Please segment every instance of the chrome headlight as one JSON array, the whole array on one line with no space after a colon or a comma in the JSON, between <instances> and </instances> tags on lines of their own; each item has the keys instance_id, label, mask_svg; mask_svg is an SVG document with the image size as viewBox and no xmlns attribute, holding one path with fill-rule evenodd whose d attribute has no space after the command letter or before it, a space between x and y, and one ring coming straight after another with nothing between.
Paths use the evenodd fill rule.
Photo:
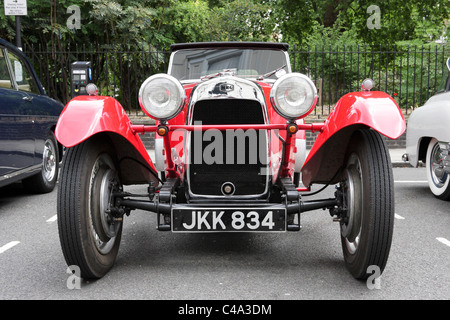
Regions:
<instances>
[{"instance_id":1,"label":"chrome headlight","mask_svg":"<svg viewBox=\"0 0 450 320\"><path fill-rule=\"evenodd\" d=\"M184 89L179 81L175 78L166 74L155 74L146 79L141 86L139 92L139 103L143 111L151 117L160 120L168 120L176 116L180 112L184 105L186 98Z\"/></svg>"},{"instance_id":2,"label":"chrome headlight","mask_svg":"<svg viewBox=\"0 0 450 320\"><path fill-rule=\"evenodd\" d=\"M282 116L287 119L294 120L307 115L315 106L317 99L317 90L313 82L305 75L298 73L290 73L282 76L274 83L270 93L270 101L275 110Z\"/></svg>"}]
</instances>

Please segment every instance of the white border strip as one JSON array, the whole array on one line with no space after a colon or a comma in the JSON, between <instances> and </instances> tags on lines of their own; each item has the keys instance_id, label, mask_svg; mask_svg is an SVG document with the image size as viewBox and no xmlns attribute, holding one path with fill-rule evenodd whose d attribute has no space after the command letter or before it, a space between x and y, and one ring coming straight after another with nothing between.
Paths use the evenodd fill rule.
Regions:
<instances>
[{"instance_id":1,"label":"white border strip","mask_svg":"<svg viewBox=\"0 0 450 320\"><path fill-rule=\"evenodd\" d=\"M46 220L47 223L51 223L57 220L57 215L55 215L50 218Z\"/></svg>"},{"instance_id":2,"label":"white border strip","mask_svg":"<svg viewBox=\"0 0 450 320\"><path fill-rule=\"evenodd\" d=\"M401 220L405 219L403 216L399 215L396 213L395 214L395 218Z\"/></svg>"},{"instance_id":3,"label":"white border strip","mask_svg":"<svg viewBox=\"0 0 450 320\"><path fill-rule=\"evenodd\" d=\"M450 241L442 237L437 237L436 239L440 242L450 247Z\"/></svg>"},{"instance_id":4,"label":"white border strip","mask_svg":"<svg viewBox=\"0 0 450 320\"><path fill-rule=\"evenodd\" d=\"M10 249L20 243L20 241L12 241L6 244L1 247L0 248L0 254Z\"/></svg>"}]
</instances>

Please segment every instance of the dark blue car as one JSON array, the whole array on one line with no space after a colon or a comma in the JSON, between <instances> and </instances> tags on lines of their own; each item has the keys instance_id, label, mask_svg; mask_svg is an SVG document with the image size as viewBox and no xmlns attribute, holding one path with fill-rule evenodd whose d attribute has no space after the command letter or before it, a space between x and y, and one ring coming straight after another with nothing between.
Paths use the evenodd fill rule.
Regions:
<instances>
[{"instance_id":1,"label":"dark blue car","mask_svg":"<svg viewBox=\"0 0 450 320\"><path fill-rule=\"evenodd\" d=\"M55 139L54 130L59 116L64 106L63 104L47 96L32 66L27 58L17 47L6 41L0 39L0 187L7 185L21 180L25 187L29 190L36 193L43 193L52 191L55 187L58 175L59 164L62 154L62 148Z\"/></svg>"}]
</instances>

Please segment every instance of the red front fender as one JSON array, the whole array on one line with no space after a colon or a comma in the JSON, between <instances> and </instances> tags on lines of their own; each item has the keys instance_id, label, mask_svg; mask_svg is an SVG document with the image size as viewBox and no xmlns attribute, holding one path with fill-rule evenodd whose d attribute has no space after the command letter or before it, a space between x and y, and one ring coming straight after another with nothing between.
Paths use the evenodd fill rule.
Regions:
<instances>
[{"instance_id":1,"label":"red front fender","mask_svg":"<svg viewBox=\"0 0 450 320\"><path fill-rule=\"evenodd\" d=\"M383 92L375 91L373 92L356 92L350 93L344 96L338 101L324 124L323 130L318 135L309 153L302 170L302 181L305 186L309 186L313 183L336 183L339 177L335 177L334 181L331 181L339 169L343 164L348 143L353 132L361 128L371 128L377 131L381 134L391 139L396 139L404 133L406 126L404 118L396 102L387 94Z\"/></svg>"},{"instance_id":2,"label":"red front fender","mask_svg":"<svg viewBox=\"0 0 450 320\"><path fill-rule=\"evenodd\" d=\"M118 101L111 97L99 96L78 96L71 100L65 107L58 120L55 132L56 137L59 142L66 147L72 147L84 141L97 134L107 134L115 146L122 173L122 180L123 184L142 183L152 181L156 181L157 172L151 159L141 139L132 129L130 120L126 113Z\"/></svg>"}]
</instances>

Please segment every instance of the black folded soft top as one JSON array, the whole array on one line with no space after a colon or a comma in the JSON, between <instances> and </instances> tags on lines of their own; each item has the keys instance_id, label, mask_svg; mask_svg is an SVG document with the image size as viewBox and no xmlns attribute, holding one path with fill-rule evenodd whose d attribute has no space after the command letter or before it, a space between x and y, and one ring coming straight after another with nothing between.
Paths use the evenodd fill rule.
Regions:
<instances>
[{"instance_id":1,"label":"black folded soft top","mask_svg":"<svg viewBox=\"0 0 450 320\"><path fill-rule=\"evenodd\" d=\"M183 49L195 49L224 48L230 48L263 49L276 49L286 51L288 51L289 47L288 43L263 42L247 42L234 41L230 42L204 42L184 43L172 44L170 48L172 52Z\"/></svg>"}]
</instances>

